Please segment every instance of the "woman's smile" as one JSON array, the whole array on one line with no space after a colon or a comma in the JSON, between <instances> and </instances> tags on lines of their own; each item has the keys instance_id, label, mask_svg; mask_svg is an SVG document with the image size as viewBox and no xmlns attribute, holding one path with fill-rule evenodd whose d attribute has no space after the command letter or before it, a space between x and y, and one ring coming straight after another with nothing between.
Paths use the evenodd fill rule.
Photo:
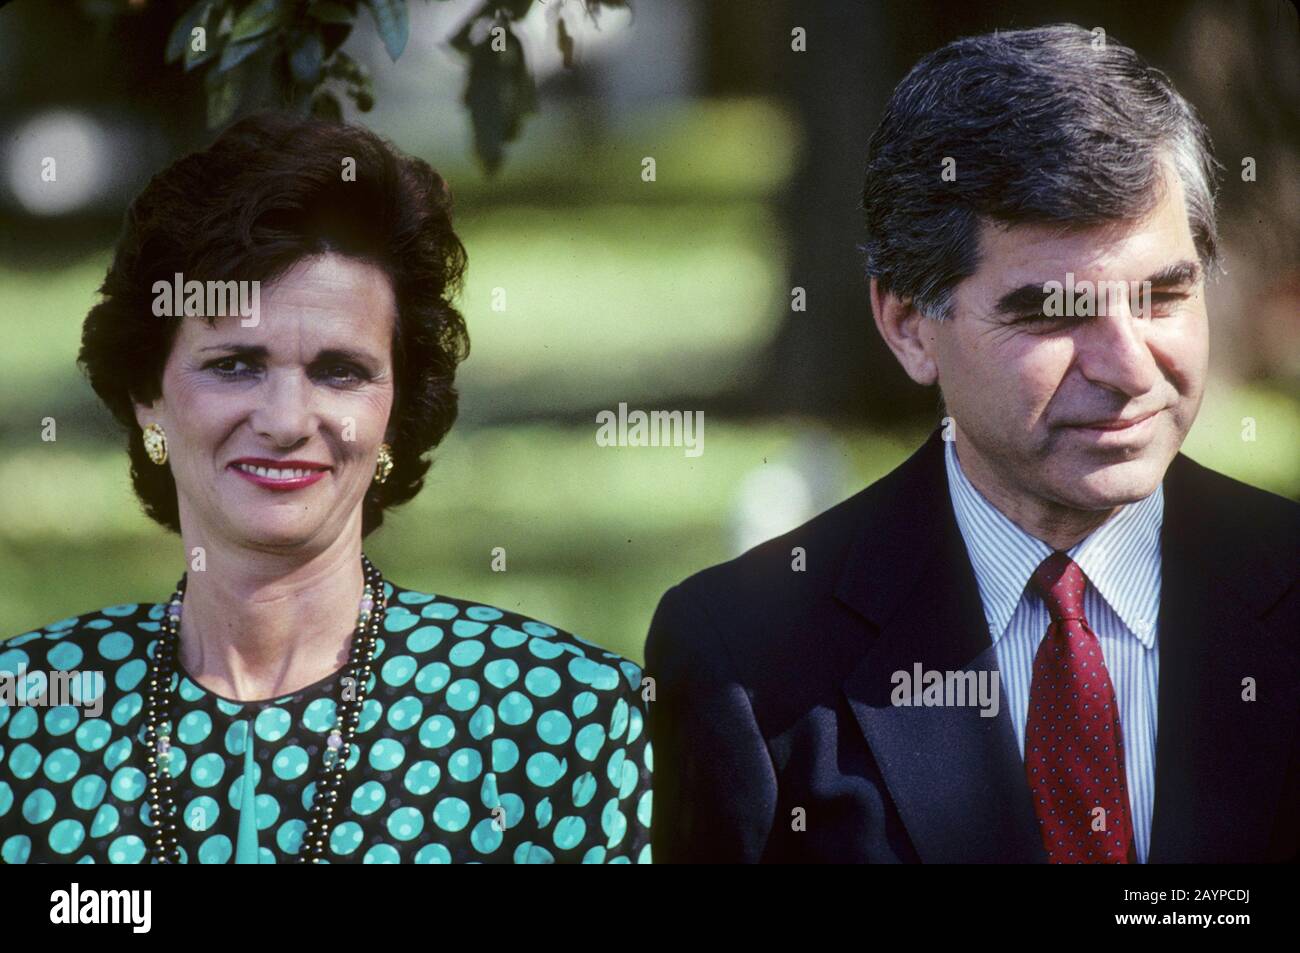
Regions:
<instances>
[{"instance_id":1,"label":"woman's smile","mask_svg":"<svg viewBox=\"0 0 1300 953\"><path fill-rule=\"evenodd\" d=\"M276 461L260 458L242 458L229 464L227 468L244 479L261 487L277 491L290 491L308 487L322 479L332 469L325 465L301 460Z\"/></svg>"}]
</instances>

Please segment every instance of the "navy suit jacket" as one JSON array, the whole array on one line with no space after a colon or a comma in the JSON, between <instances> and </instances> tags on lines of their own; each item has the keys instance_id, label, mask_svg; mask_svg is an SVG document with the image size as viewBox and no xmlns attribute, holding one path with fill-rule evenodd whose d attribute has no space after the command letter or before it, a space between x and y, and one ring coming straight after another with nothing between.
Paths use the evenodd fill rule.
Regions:
<instances>
[{"instance_id":1,"label":"navy suit jacket","mask_svg":"<svg viewBox=\"0 0 1300 953\"><path fill-rule=\"evenodd\" d=\"M891 705L892 673L921 663L926 670L963 671L998 668L973 571L949 498L939 430L912 457L879 481L797 529L675 585L660 601L646 644L646 673L656 679L648 726L656 757L652 841L655 862L1046 862L1022 761L1005 703L995 717L981 717L978 707L905 707ZM1300 599L1296 584L1300 505L1217 474L1178 454L1165 476L1155 792L1149 862L1259 862L1295 859L1300 850ZM1246 678L1255 679L1256 701L1242 700ZM805 552L806 570L792 571L796 546Z\"/></svg>"}]
</instances>

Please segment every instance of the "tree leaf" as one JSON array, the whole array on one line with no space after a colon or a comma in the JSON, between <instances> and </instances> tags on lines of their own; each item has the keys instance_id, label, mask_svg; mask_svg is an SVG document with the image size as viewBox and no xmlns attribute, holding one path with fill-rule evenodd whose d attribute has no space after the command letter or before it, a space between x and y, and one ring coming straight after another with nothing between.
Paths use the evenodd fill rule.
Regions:
<instances>
[{"instance_id":1,"label":"tree leaf","mask_svg":"<svg viewBox=\"0 0 1300 953\"><path fill-rule=\"evenodd\" d=\"M324 45L324 54L328 57L341 47L350 34L353 24L349 23L343 24L330 22L322 24L320 31Z\"/></svg>"},{"instance_id":2,"label":"tree leaf","mask_svg":"<svg viewBox=\"0 0 1300 953\"><path fill-rule=\"evenodd\" d=\"M448 41L450 46L459 52L469 56L473 50L473 44L471 40L471 33L477 18L471 17L462 26Z\"/></svg>"},{"instance_id":3,"label":"tree leaf","mask_svg":"<svg viewBox=\"0 0 1300 953\"><path fill-rule=\"evenodd\" d=\"M374 106L373 91L368 77L365 81L355 85L349 85L345 92L353 100L359 111L368 113Z\"/></svg>"},{"instance_id":4,"label":"tree leaf","mask_svg":"<svg viewBox=\"0 0 1300 953\"><path fill-rule=\"evenodd\" d=\"M214 0L198 0L177 21L167 39L165 50L165 63L174 63L190 51L191 31L196 27L204 24L210 12Z\"/></svg>"},{"instance_id":5,"label":"tree leaf","mask_svg":"<svg viewBox=\"0 0 1300 953\"><path fill-rule=\"evenodd\" d=\"M409 37L409 22L406 0L367 0L367 4L373 13L380 34L391 59L396 61L404 49Z\"/></svg>"},{"instance_id":6,"label":"tree leaf","mask_svg":"<svg viewBox=\"0 0 1300 953\"><path fill-rule=\"evenodd\" d=\"M527 68L521 43L509 28L505 26L506 50L498 52L491 49L491 37L471 49L469 73L463 101L470 111L475 150L488 175L494 174L503 160L505 145L518 137L524 116L536 110L536 92L533 79Z\"/></svg>"},{"instance_id":7,"label":"tree leaf","mask_svg":"<svg viewBox=\"0 0 1300 953\"><path fill-rule=\"evenodd\" d=\"M313 5L308 11L308 15L323 22L338 24L351 24L356 14L343 4L332 0L323 0Z\"/></svg>"},{"instance_id":8,"label":"tree leaf","mask_svg":"<svg viewBox=\"0 0 1300 953\"><path fill-rule=\"evenodd\" d=\"M184 49L184 71L189 72L209 61L221 51L225 39L218 34L217 25L212 22L210 15L208 21L203 24L206 30L204 51L196 51L191 44L187 42Z\"/></svg>"},{"instance_id":9,"label":"tree leaf","mask_svg":"<svg viewBox=\"0 0 1300 953\"><path fill-rule=\"evenodd\" d=\"M355 82L363 78L366 74L364 68L345 52L340 50L336 53L327 66L326 71L329 76Z\"/></svg>"},{"instance_id":10,"label":"tree leaf","mask_svg":"<svg viewBox=\"0 0 1300 953\"><path fill-rule=\"evenodd\" d=\"M510 19L516 21L522 19L527 13L532 4L533 0L497 0L496 6Z\"/></svg>"},{"instance_id":11,"label":"tree leaf","mask_svg":"<svg viewBox=\"0 0 1300 953\"><path fill-rule=\"evenodd\" d=\"M239 42L228 41L222 50L220 60L217 66L217 72L225 72L233 68L253 54L267 42L269 35L263 35Z\"/></svg>"},{"instance_id":12,"label":"tree leaf","mask_svg":"<svg viewBox=\"0 0 1300 953\"><path fill-rule=\"evenodd\" d=\"M295 81L303 86L314 87L320 80L323 68L324 50L321 37L315 33L308 33L300 36L293 47L289 60L290 68Z\"/></svg>"},{"instance_id":13,"label":"tree leaf","mask_svg":"<svg viewBox=\"0 0 1300 953\"><path fill-rule=\"evenodd\" d=\"M564 68L571 70L574 66L574 41L572 36L568 33L567 26L562 16L557 20L557 41Z\"/></svg>"},{"instance_id":14,"label":"tree leaf","mask_svg":"<svg viewBox=\"0 0 1300 953\"><path fill-rule=\"evenodd\" d=\"M337 121L342 121L342 108L337 98L331 93L327 91L322 91L311 100L311 114L319 118L330 119Z\"/></svg>"},{"instance_id":15,"label":"tree leaf","mask_svg":"<svg viewBox=\"0 0 1300 953\"><path fill-rule=\"evenodd\" d=\"M241 75L238 71L223 72L209 71L205 79L207 94L207 124L209 128L217 128L228 122L235 113L240 101Z\"/></svg>"},{"instance_id":16,"label":"tree leaf","mask_svg":"<svg viewBox=\"0 0 1300 953\"><path fill-rule=\"evenodd\" d=\"M286 22L289 17L289 4L283 0L256 0L235 18L230 39L231 44L265 36Z\"/></svg>"},{"instance_id":17,"label":"tree leaf","mask_svg":"<svg viewBox=\"0 0 1300 953\"><path fill-rule=\"evenodd\" d=\"M221 40L217 39L214 43L209 43L204 51L196 52L191 47L187 47L184 62L184 69L187 73L207 62L215 56L221 48Z\"/></svg>"}]
</instances>

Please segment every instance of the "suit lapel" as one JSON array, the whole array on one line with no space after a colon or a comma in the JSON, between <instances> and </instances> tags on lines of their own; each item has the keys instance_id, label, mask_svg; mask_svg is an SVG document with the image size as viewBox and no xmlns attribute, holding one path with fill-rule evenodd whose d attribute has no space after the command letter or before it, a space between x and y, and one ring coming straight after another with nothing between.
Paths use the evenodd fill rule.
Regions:
<instances>
[{"instance_id":1,"label":"suit lapel","mask_svg":"<svg viewBox=\"0 0 1300 953\"><path fill-rule=\"evenodd\" d=\"M891 703L895 672L932 671L992 672L1000 674L987 628L973 570L954 517L948 492L939 430L886 481L849 558L836 595L879 630L868 652L843 683L845 695L916 849L923 862L1042 862L1046 860L1007 706L1000 704L996 717L982 717L978 706L942 707L896 706Z\"/></svg>"},{"instance_id":2,"label":"suit lapel","mask_svg":"<svg viewBox=\"0 0 1300 953\"><path fill-rule=\"evenodd\" d=\"M882 482L837 588L837 597L871 623L878 634L842 686L920 858L926 862L1046 862L1006 705L995 718L981 718L978 707L896 707L890 703L894 671L997 671L974 575L948 496L938 431L901 467ZM1217 497L1224 491L1197 465L1179 453L1166 476L1159 642L1158 738L1150 863L1264 860L1293 742L1294 713L1300 704L1300 678L1280 636L1260 620L1290 583L1292 554L1264 550ZM1255 679L1256 701L1244 701L1242 680Z\"/></svg>"},{"instance_id":3,"label":"suit lapel","mask_svg":"<svg viewBox=\"0 0 1300 953\"><path fill-rule=\"evenodd\" d=\"M1283 640L1259 619L1285 588L1291 554L1262 551L1257 541L1243 538L1239 515L1214 507L1216 488L1204 486L1203 470L1179 454L1165 479L1166 504L1162 543L1162 590L1158 638L1160 654L1155 799L1149 862L1259 861L1265 857L1293 740L1294 714L1300 702L1293 661L1285 653ZM1256 701L1243 701L1243 680L1255 679Z\"/></svg>"}]
</instances>

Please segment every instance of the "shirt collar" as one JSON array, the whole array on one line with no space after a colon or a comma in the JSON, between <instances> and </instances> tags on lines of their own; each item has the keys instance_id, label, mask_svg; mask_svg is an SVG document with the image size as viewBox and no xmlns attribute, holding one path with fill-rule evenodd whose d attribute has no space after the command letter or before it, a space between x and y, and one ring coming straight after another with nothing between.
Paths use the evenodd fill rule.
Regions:
<instances>
[{"instance_id":1,"label":"shirt collar","mask_svg":"<svg viewBox=\"0 0 1300 953\"><path fill-rule=\"evenodd\" d=\"M1108 520L1067 552L1079 566L1092 586L1145 648L1153 648L1159 603L1161 558L1159 542L1163 516L1163 486L1159 484L1154 492L1142 500L1123 506ZM956 519L971 559L993 642L1005 632L1034 570L1053 551L1049 545L1024 531L987 500L966 478L957 456L954 441L945 441L945 462L950 493Z\"/></svg>"}]
</instances>

